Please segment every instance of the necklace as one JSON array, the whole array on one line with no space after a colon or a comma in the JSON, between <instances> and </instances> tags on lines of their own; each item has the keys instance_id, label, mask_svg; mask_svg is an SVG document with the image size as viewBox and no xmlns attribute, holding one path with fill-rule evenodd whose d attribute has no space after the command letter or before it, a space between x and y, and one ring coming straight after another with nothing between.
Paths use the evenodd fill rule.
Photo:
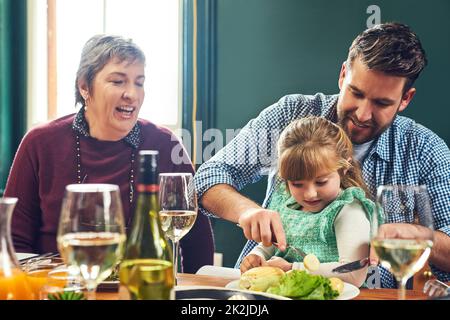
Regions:
<instances>
[{"instance_id":1,"label":"necklace","mask_svg":"<svg viewBox=\"0 0 450 320\"><path fill-rule=\"evenodd\" d=\"M80 140L80 138L78 134L76 134L76 151L77 169L76 167L77 173L77 183L80 184L84 183L87 178L87 174L85 174L82 180L81 173L82 169L81 164ZM135 154L134 149L132 149L131 156L131 161L129 177L129 182L130 188L129 195L129 199L130 205L133 201L134 189L134 170Z\"/></svg>"}]
</instances>

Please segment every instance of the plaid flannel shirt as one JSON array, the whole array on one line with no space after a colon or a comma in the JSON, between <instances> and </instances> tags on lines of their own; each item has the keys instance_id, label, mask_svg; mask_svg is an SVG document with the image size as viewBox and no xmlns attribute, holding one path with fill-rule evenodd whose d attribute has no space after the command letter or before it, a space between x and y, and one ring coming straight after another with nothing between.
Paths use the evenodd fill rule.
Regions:
<instances>
[{"instance_id":1,"label":"plaid flannel shirt","mask_svg":"<svg viewBox=\"0 0 450 320\"><path fill-rule=\"evenodd\" d=\"M276 140L283 129L293 120L307 116L321 116L336 123L336 106L338 95L326 95L319 93L311 96L297 94L284 96L278 102L263 110L257 118L251 120L230 143L199 168L195 176L195 182L199 198L210 188L217 184L228 184L239 190L249 183L253 183L268 175L268 184L265 199L262 206L266 207L276 185ZM435 229L441 231L450 236L450 151L445 142L430 130L408 118L397 115L392 125L375 140L362 164L363 178L374 196L377 186L391 184L416 185L423 184L427 186L430 196ZM395 287L396 283L392 275L386 269L379 267L382 287ZM248 240L237 262L236 267L257 243ZM432 271L441 280L450 282L450 273L441 271L431 264ZM210 216L216 216L200 206L200 211Z\"/></svg>"}]
</instances>

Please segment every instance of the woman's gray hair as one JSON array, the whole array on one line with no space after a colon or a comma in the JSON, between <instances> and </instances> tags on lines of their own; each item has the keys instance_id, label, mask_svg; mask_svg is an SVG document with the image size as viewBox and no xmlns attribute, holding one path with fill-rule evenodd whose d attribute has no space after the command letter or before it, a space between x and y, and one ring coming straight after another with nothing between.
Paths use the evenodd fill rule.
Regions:
<instances>
[{"instance_id":1,"label":"woman's gray hair","mask_svg":"<svg viewBox=\"0 0 450 320\"><path fill-rule=\"evenodd\" d=\"M126 39L120 36L108 35L95 35L86 42L82 51L81 58L76 77L75 86L75 104L79 103L83 106L85 106L85 101L81 94L78 86L80 82L84 82L87 86L90 93L92 92L93 86L93 81L98 72L102 70L105 65L113 59L117 59L118 62L126 61L132 63L138 61L145 64L145 56L142 50L130 39Z\"/></svg>"}]
</instances>

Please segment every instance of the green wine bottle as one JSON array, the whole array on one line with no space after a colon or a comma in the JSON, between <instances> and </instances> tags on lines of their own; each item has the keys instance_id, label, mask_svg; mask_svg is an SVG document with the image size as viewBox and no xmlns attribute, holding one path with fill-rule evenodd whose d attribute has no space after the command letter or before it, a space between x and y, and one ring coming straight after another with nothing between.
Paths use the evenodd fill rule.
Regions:
<instances>
[{"instance_id":1,"label":"green wine bottle","mask_svg":"<svg viewBox=\"0 0 450 320\"><path fill-rule=\"evenodd\" d=\"M158 180L158 168L157 163L158 151L144 150L139 152L139 168L137 184L137 201L131 231L128 237L124 257L120 265L120 271L121 295L129 294L130 299L140 300L174 299L174 275L171 249L162 229L159 217L159 210L158 193L159 189Z\"/></svg>"}]
</instances>

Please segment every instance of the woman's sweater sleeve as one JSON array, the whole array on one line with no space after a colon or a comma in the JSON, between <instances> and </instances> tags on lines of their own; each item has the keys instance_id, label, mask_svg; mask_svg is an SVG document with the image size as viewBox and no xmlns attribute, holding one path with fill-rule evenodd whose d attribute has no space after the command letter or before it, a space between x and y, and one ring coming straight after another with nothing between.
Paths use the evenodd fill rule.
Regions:
<instances>
[{"instance_id":1,"label":"woman's sweater sleeve","mask_svg":"<svg viewBox=\"0 0 450 320\"><path fill-rule=\"evenodd\" d=\"M15 207L11 223L11 232L14 245L16 251L30 253L37 252L36 234L38 234L41 214L39 203L39 185L37 175L37 162L36 155L33 151L34 144L33 135L34 134L30 133L25 136L20 145L14 159L7 182L4 196L13 197L17 197L18 201Z\"/></svg>"},{"instance_id":2,"label":"woman's sweater sleeve","mask_svg":"<svg viewBox=\"0 0 450 320\"><path fill-rule=\"evenodd\" d=\"M353 203L345 205L337 216L334 223L338 250L339 254L339 262L321 263L319 269L311 273L322 275L326 277L336 277L341 279L345 282L350 283L359 287L364 283L367 275L367 267L352 272L339 274L331 272L333 269L343 264L368 257L369 252L370 232L370 223L367 218L366 214L359 201L354 201ZM293 263L293 269L304 269L303 263Z\"/></svg>"}]
</instances>

